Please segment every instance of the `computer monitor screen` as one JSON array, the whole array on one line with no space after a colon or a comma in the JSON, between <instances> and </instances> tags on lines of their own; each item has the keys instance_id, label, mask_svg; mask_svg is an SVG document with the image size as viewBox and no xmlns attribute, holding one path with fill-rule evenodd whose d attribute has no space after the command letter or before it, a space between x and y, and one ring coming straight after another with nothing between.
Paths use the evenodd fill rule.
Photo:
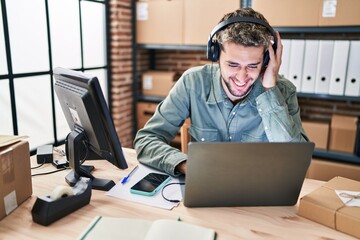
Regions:
<instances>
[{"instance_id":1,"label":"computer monitor screen","mask_svg":"<svg viewBox=\"0 0 360 240\"><path fill-rule=\"evenodd\" d=\"M80 177L87 177L93 179L92 184L94 189L109 190L114 184L113 180L101 179L96 178L91 175L92 166L85 166L81 164L88 159L105 159L120 169L126 169L128 166L122 150L121 144L116 132L112 118L107 105L98 80L96 76L89 75L82 72L61 68L55 68L53 72L55 80L55 91L68 124L71 130L66 139L66 154L71 167L73 171L65 179L71 186L75 184Z\"/></svg>"}]
</instances>

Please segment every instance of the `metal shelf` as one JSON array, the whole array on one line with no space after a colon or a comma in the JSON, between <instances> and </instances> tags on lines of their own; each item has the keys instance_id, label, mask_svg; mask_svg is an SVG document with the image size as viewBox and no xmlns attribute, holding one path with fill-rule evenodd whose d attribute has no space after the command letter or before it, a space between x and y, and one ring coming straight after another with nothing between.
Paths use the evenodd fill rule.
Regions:
<instances>
[{"instance_id":1,"label":"metal shelf","mask_svg":"<svg viewBox=\"0 0 360 240\"><path fill-rule=\"evenodd\" d=\"M137 44L137 48L143 49L160 50L206 50L206 46L200 45L176 45L164 44L166 45L158 44Z\"/></svg>"},{"instance_id":2,"label":"metal shelf","mask_svg":"<svg viewBox=\"0 0 360 240\"><path fill-rule=\"evenodd\" d=\"M138 97L138 101L153 102L158 103L165 99L165 97L155 96L149 96L139 95Z\"/></svg>"},{"instance_id":3,"label":"metal shelf","mask_svg":"<svg viewBox=\"0 0 360 240\"><path fill-rule=\"evenodd\" d=\"M299 97L306 98L310 98L327 99L339 100L348 101L360 101L360 97L358 96L354 96L336 95L325 94L311 93L306 93L298 92L297 95Z\"/></svg>"},{"instance_id":4,"label":"metal shelf","mask_svg":"<svg viewBox=\"0 0 360 240\"><path fill-rule=\"evenodd\" d=\"M304 37L303 34L312 34L324 36L322 35L327 34L360 34L360 26L338 26L334 27L274 27L274 30L278 31L284 34L297 34ZM206 45L185 45L177 44L179 45L167 44L136 44L136 48L142 49L157 50L202 50L206 51L207 47Z\"/></svg>"},{"instance_id":5,"label":"metal shelf","mask_svg":"<svg viewBox=\"0 0 360 240\"><path fill-rule=\"evenodd\" d=\"M281 33L314 33L323 34L330 33L328 34L337 33L360 33L360 26L338 26L334 27L274 27L274 30L278 31Z\"/></svg>"},{"instance_id":6,"label":"metal shelf","mask_svg":"<svg viewBox=\"0 0 360 240\"><path fill-rule=\"evenodd\" d=\"M331 151L316 149L315 150L313 153L313 157L316 158L320 158L328 160L334 160L338 162L345 163L359 164L360 166L360 157L353 154Z\"/></svg>"}]
</instances>

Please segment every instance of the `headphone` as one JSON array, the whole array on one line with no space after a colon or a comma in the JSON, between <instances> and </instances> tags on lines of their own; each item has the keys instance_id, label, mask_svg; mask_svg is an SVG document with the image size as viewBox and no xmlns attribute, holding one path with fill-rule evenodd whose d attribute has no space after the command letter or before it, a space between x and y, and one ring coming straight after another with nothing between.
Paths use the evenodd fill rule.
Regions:
<instances>
[{"instance_id":1,"label":"headphone","mask_svg":"<svg viewBox=\"0 0 360 240\"><path fill-rule=\"evenodd\" d=\"M214 35L218 32L222 30L229 25L234 23L241 22L245 22L258 24L263 26L266 27L269 32L270 32L274 39L274 42L272 46L274 50L275 51L276 51L277 45L277 38L274 30L270 25L263 21L257 18L251 17L242 17L236 16L238 17L232 17L219 23L211 32L208 40L207 49L207 56L208 60L210 60L214 62L218 61L221 49L219 44L217 40L213 40ZM267 50L264 55L263 66L266 67L270 59L268 50Z\"/></svg>"}]
</instances>

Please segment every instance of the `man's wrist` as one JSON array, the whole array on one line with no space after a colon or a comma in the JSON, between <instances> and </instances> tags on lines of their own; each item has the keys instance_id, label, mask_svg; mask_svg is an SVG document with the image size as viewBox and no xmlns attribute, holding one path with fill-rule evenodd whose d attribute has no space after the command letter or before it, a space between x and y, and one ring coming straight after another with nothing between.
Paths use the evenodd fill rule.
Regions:
<instances>
[{"instance_id":1,"label":"man's wrist","mask_svg":"<svg viewBox=\"0 0 360 240\"><path fill-rule=\"evenodd\" d=\"M182 161L182 162L177 165L176 164L175 171L182 173L183 174L187 173L186 172L186 161Z\"/></svg>"}]
</instances>

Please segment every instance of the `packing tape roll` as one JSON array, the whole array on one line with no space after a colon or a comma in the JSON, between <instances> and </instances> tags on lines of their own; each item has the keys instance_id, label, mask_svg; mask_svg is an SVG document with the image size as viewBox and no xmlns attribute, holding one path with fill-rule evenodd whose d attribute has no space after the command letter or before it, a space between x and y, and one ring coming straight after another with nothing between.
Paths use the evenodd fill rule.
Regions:
<instances>
[{"instance_id":1,"label":"packing tape roll","mask_svg":"<svg viewBox=\"0 0 360 240\"><path fill-rule=\"evenodd\" d=\"M62 198L63 198L74 195L73 190L71 187L65 186L60 186L62 185L58 186L52 191L52 192L50 196L51 199L56 200Z\"/></svg>"}]
</instances>

